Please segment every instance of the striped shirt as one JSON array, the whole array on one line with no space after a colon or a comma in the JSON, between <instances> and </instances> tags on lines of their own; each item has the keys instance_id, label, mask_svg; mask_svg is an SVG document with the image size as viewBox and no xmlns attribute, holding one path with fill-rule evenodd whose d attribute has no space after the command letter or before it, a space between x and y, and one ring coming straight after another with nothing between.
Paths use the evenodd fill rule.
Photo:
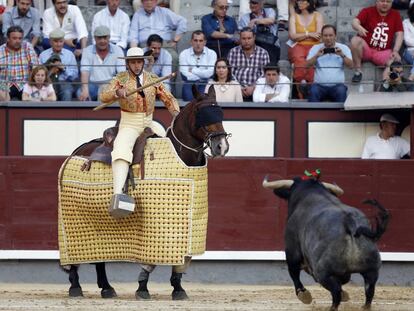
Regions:
<instances>
[{"instance_id":1,"label":"striped shirt","mask_svg":"<svg viewBox=\"0 0 414 311\"><path fill-rule=\"evenodd\" d=\"M254 85L258 78L263 75L263 68L270 60L268 52L264 49L256 45L254 52L247 58L245 54L240 45L231 49L229 53L228 58L230 64L233 70L233 73L239 83L243 86L247 86Z\"/></svg>"},{"instance_id":2,"label":"striped shirt","mask_svg":"<svg viewBox=\"0 0 414 311\"><path fill-rule=\"evenodd\" d=\"M40 64L38 58L31 44L23 41L21 47L18 51L14 51L8 48L7 44L3 44L0 48L0 86L2 90L8 90L12 85L16 86L18 90L22 90L24 85L28 80L30 71L34 65Z\"/></svg>"}]
</instances>

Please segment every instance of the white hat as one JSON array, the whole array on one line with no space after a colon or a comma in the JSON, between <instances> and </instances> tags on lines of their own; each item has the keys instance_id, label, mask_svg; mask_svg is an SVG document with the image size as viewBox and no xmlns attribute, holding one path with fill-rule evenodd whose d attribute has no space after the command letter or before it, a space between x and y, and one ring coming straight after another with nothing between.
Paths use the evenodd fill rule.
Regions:
<instances>
[{"instance_id":1,"label":"white hat","mask_svg":"<svg viewBox=\"0 0 414 311\"><path fill-rule=\"evenodd\" d=\"M153 57L151 56L145 56L144 53L143 49L142 49L138 47L133 47L128 49L126 57L120 57L118 58L125 59L143 59Z\"/></svg>"},{"instance_id":2,"label":"white hat","mask_svg":"<svg viewBox=\"0 0 414 311\"><path fill-rule=\"evenodd\" d=\"M392 115L387 113L385 114L383 114L380 119L380 122L388 122L397 124L401 123Z\"/></svg>"}]
</instances>

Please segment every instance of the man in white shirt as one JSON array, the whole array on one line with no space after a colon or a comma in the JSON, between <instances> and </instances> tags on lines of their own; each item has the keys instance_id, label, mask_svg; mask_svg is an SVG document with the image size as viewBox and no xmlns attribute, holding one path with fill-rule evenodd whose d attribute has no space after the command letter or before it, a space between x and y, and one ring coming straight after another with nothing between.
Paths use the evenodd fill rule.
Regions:
<instances>
[{"instance_id":1,"label":"man in white shirt","mask_svg":"<svg viewBox=\"0 0 414 311\"><path fill-rule=\"evenodd\" d=\"M179 56L179 60L180 72L183 80L182 95L183 100L188 101L193 100L192 89L192 84L196 84L200 92L203 93L207 82L214 72L214 67L217 57L216 53L212 50L206 47L206 38L204 34L200 29L192 33L191 40L191 47L182 51Z\"/></svg>"},{"instance_id":2,"label":"man in white shirt","mask_svg":"<svg viewBox=\"0 0 414 311\"><path fill-rule=\"evenodd\" d=\"M93 18L91 32L93 33L97 26L107 26L111 31L110 37L111 43L120 46L125 52L127 45L128 35L130 23L129 17L124 11L119 8L120 4L120 0L107 0L107 7L100 11L95 14Z\"/></svg>"},{"instance_id":3,"label":"man in white shirt","mask_svg":"<svg viewBox=\"0 0 414 311\"><path fill-rule=\"evenodd\" d=\"M395 117L390 114L383 114L380 119L380 132L374 136L368 137L364 147L362 155L362 159L394 159L409 158L410 148L409 142L399 136L395 136L397 125L399 122Z\"/></svg>"},{"instance_id":4,"label":"man in white shirt","mask_svg":"<svg viewBox=\"0 0 414 311\"><path fill-rule=\"evenodd\" d=\"M279 68L276 64L270 63L264 67L264 77L262 77L257 80L255 89L253 95L253 102L288 102L290 93L290 80L285 76L281 73Z\"/></svg>"},{"instance_id":5,"label":"man in white shirt","mask_svg":"<svg viewBox=\"0 0 414 311\"><path fill-rule=\"evenodd\" d=\"M88 33L85 21L79 8L74 5L68 5L68 0L52 0L54 6L45 10L43 16L43 34L44 38L42 44L45 50L46 49L50 48L49 37L50 32L57 28L61 28L65 33L65 43L64 47L72 51L78 57L82 54L82 50L87 46Z\"/></svg>"}]
</instances>

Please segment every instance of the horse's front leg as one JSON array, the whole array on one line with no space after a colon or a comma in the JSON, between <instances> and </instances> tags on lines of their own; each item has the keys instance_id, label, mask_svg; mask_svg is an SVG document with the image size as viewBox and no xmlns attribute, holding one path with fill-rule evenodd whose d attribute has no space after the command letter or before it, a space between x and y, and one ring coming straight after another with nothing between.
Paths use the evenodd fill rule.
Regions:
<instances>
[{"instance_id":1,"label":"horse's front leg","mask_svg":"<svg viewBox=\"0 0 414 311\"><path fill-rule=\"evenodd\" d=\"M175 266L172 267L172 272L170 280L171 286L173 286L172 299L173 300L184 300L188 299L188 297L185 290L182 288L181 284L182 274L185 272L189 265L191 260L191 257L185 257L185 261L183 265Z\"/></svg>"},{"instance_id":2,"label":"horse's front leg","mask_svg":"<svg viewBox=\"0 0 414 311\"><path fill-rule=\"evenodd\" d=\"M136 299L138 300L142 299L146 300L151 299L151 296L148 290L147 286L149 278L150 273L154 270L156 266L154 265L150 265L142 264L141 267L142 268L140 273L138 277L139 287L136 292L135 295Z\"/></svg>"},{"instance_id":3,"label":"horse's front leg","mask_svg":"<svg viewBox=\"0 0 414 311\"><path fill-rule=\"evenodd\" d=\"M83 297L83 294L82 289L80 285L79 280L78 270L79 266L77 265L71 265L68 274L69 272L69 280L71 284L70 288L69 289L69 297Z\"/></svg>"},{"instance_id":4,"label":"horse's front leg","mask_svg":"<svg viewBox=\"0 0 414 311\"><path fill-rule=\"evenodd\" d=\"M104 298L112 298L117 297L117 295L113 287L109 284L106 273L105 264L104 262L100 262L95 264L97 276L97 281L98 287L102 289L101 292L101 297Z\"/></svg>"}]
</instances>

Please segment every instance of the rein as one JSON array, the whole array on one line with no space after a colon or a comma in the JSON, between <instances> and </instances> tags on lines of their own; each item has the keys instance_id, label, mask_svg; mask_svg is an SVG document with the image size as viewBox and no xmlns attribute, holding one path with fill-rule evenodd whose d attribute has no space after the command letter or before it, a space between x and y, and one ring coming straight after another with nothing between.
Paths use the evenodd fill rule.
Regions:
<instances>
[{"instance_id":1,"label":"rein","mask_svg":"<svg viewBox=\"0 0 414 311\"><path fill-rule=\"evenodd\" d=\"M183 147L187 149L196 153L200 153L204 151L207 147L206 145L204 148L204 143L207 141L203 141L203 142L200 146L193 148L188 146L180 141L175 134L173 129L176 117L177 116L175 116L172 121L171 125L167 130L167 134L169 130L171 133L174 139ZM212 137L208 138L211 139L211 138Z\"/></svg>"}]
</instances>

